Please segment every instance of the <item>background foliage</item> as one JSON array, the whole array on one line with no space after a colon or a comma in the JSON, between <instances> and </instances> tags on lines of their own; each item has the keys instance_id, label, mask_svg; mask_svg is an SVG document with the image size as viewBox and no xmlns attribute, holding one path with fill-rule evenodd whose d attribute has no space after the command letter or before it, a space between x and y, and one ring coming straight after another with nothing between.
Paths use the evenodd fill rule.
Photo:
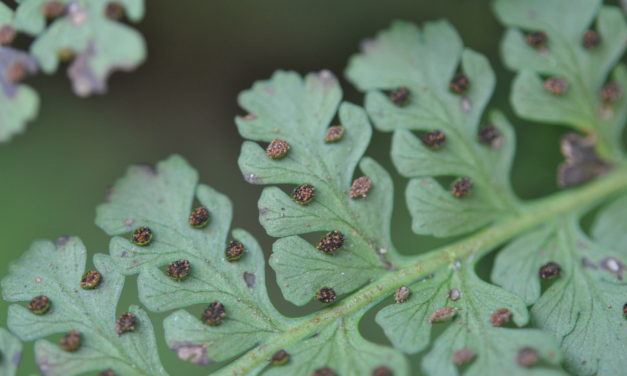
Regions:
<instances>
[{"instance_id":1,"label":"background foliage","mask_svg":"<svg viewBox=\"0 0 627 376\"><path fill-rule=\"evenodd\" d=\"M173 152L181 153L199 170L201 181L230 196L234 203L234 225L252 231L266 253L270 251L272 241L258 223L256 209L261 188L245 184L236 165L241 140L233 123L233 116L242 113L235 101L238 92L249 87L254 80L266 78L277 68L308 72L327 68L341 76L349 56L355 53L360 40L385 28L396 18L418 23L445 17L458 29L466 46L487 55L499 79L492 104L502 109L510 109L507 99L513 74L505 69L499 57L499 37L503 29L497 23L487 1L450 0L437 2L411 1L366 2L354 0L338 3L327 0L310 4L297 4L285 0L260 3L253 0L200 2L181 0L174 6L170 1L151 1L145 18L137 27L147 40L150 57L145 65L132 74L113 76L108 97L80 100L70 93L65 76L39 77L33 82L44 101L37 119L29 125L29 132L0 147L0 208L3 221L0 231L0 275L7 274L6 262L17 258L36 239L55 239L60 235L80 235L90 253L107 252L109 237L93 224L94 209L104 197L105 188L121 176L128 165L138 162L161 160ZM558 139L563 129L556 127L533 127L533 132L519 132L530 125L508 112L508 116L517 130L519 152L513 165L513 188L523 198L539 197L556 190L555 169L559 161ZM405 186L394 171L388 154L391 135L376 132L374 141L367 153L385 166L395 180L395 208L392 234L399 249L428 249L448 241L412 235L403 197ZM162 332L156 331L165 367L190 375L204 375L208 370L178 361L175 354L165 349ZM319 305L309 305L299 308L284 301L274 281L272 271L268 271L270 298L284 314L291 316L315 310ZM370 338L380 342L386 341L372 314L361 324ZM130 277L120 306L137 303L134 278ZM362 97L342 78L345 99L361 105ZM34 370L31 344L26 344L24 375ZM0 321L6 323L6 303L0 303ZM166 314L150 314L155 320L162 320Z\"/></svg>"}]
</instances>

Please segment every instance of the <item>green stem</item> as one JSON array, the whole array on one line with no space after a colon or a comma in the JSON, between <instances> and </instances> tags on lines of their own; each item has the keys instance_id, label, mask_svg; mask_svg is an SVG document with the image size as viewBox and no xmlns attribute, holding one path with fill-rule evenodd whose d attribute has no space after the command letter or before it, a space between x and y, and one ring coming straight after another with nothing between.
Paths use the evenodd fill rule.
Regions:
<instances>
[{"instance_id":1,"label":"green stem","mask_svg":"<svg viewBox=\"0 0 627 376\"><path fill-rule=\"evenodd\" d=\"M389 296L400 286L407 285L454 262L471 256L480 257L503 243L519 234L543 223L553 217L564 214L595 203L612 195L627 189L627 168L622 166L612 173L582 187L558 193L549 197L526 204L520 213L506 219L486 229L453 244L416 257L413 262L385 275L378 280L364 287L333 306L314 314L307 319L298 323L254 348L238 359L218 371L215 375L245 375L268 361L274 353L313 334L342 317L350 315Z\"/></svg>"}]
</instances>

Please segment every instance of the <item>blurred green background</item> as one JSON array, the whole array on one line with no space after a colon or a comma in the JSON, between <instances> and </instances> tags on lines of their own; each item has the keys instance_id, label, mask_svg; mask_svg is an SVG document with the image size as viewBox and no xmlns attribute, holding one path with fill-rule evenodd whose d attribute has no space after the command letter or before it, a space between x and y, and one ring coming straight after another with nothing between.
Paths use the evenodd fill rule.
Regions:
<instances>
[{"instance_id":1,"label":"blurred green background","mask_svg":"<svg viewBox=\"0 0 627 376\"><path fill-rule=\"evenodd\" d=\"M149 55L147 62L133 73L113 75L108 95L81 100L72 94L65 73L35 78L31 83L41 94L42 106L37 120L29 124L26 132L0 147L0 275L5 275L10 261L16 259L36 239L55 239L61 235L79 235L92 253L107 252L109 238L94 225L94 210L104 197L105 190L133 163L158 161L173 153L183 154L199 171L202 181L229 195L235 204L235 226L246 228L257 236L267 253L273 243L258 223L256 203L262 188L244 183L236 163L241 142L233 122L233 117L244 112L236 104L237 94L251 85L255 80L268 78L275 69L294 70L303 73L327 68L341 77L349 56L357 51L360 40L372 36L397 18L417 22L446 18L458 29L467 46L488 56L496 71L499 82L491 105L505 110L516 127L518 150L513 172L515 190L522 198L535 198L555 191L555 169L559 161L558 139L564 128L532 125L513 116L508 103L509 87L513 75L503 68L499 55L499 43L503 31L490 11L489 2L476 0L400 1L319 0L314 2L240 0L178 1L150 0L144 20L137 26L147 40ZM393 232L399 250L427 250L444 241L412 235L403 197L405 182L394 171L389 158L390 135L376 132L368 154L383 163L394 176L396 204ZM165 367L174 375L207 375L213 367L200 367L181 362L164 345L160 321L166 314L153 316ZM317 305L297 308L281 299L272 271L268 268L271 297L280 310L290 315L299 315L317 309ZM362 327L367 337L385 344L382 333L369 314ZM129 278L119 312L136 301L135 278ZM28 375L37 372L33 362L32 345L28 344L20 374ZM363 97L342 79L346 99L361 105ZM0 320L5 326L7 304L0 301Z\"/></svg>"}]
</instances>

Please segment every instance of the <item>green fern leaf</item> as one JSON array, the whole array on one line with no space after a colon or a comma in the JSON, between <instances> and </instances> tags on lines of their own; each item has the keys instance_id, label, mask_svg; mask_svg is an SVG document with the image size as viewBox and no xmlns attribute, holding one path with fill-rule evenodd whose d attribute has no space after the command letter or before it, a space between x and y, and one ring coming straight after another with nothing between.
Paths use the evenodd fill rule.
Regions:
<instances>
[{"instance_id":1,"label":"green fern leaf","mask_svg":"<svg viewBox=\"0 0 627 376\"><path fill-rule=\"evenodd\" d=\"M352 291L389 270L398 258L389 234L392 205L392 182L386 171L372 159L361 158L370 140L372 131L364 111L348 102L340 105L341 90L335 77L327 70L316 74L309 74L304 80L295 73L278 72L268 81L259 82L239 96L240 105L250 114L236 119L240 135L248 139L269 143L278 138L286 140L291 147L286 156L280 160L269 158L259 144L249 141L244 143L239 161L240 167L247 181L257 184L308 184L315 186L315 196L309 204L303 205L277 187L265 188L259 201L260 221L269 234L281 238L274 243L270 264L276 272L279 285L286 299L300 306L312 300L317 290L324 286L333 287L338 294ZM328 255L296 234L338 231L343 234L344 241L342 247ZM358 163L362 174L369 178L372 186L365 197L350 197L353 178ZM336 142L324 142L330 125L341 125L344 130L342 138ZM332 123L339 107L338 123Z\"/></svg>"},{"instance_id":2,"label":"green fern leaf","mask_svg":"<svg viewBox=\"0 0 627 376\"><path fill-rule=\"evenodd\" d=\"M516 326L525 326L528 321L528 312L522 300L515 295L481 280L475 274L476 261L458 262L428 278L419 281L409 286L411 294L406 302L388 305L377 314L376 320L396 347L408 353L416 353L425 349L429 344L432 327L440 325L435 318L442 309L451 309L455 314L453 321L434 342L433 347L426 355L423 362L423 369L427 375L461 375L458 366L466 365L465 375L480 375L493 374L494 370L506 370L512 375L563 375L558 366L561 360L557 344L549 335L538 330L526 329L503 328L498 315L499 311L508 322L510 318ZM526 351L537 355L536 362L543 361L552 367L536 367L530 370L529 365L519 360Z\"/></svg>"},{"instance_id":3,"label":"green fern leaf","mask_svg":"<svg viewBox=\"0 0 627 376\"><path fill-rule=\"evenodd\" d=\"M1 281L4 300L16 302L29 301L38 296L46 296L49 300L49 309L29 309L17 303L9 307L8 327L24 341L36 340L35 349L38 366L44 375L76 375L91 371L110 369L122 375L167 375L160 363L152 325L146 313L138 306L131 306L129 311L135 315L137 324L135 330L121 335L116 334L116 307L124 282L124 277L117 272L117 268L109 256L99 255L94 256L94 264L102 278L100 284L93 290L81 288L79 284L85 271L86 257L85 247L78 238L63 237L59 239L56 245L47 241L38 241L15 263L11 265L9 275ZM74 352L64 351L59 346L41 338L58 333L64 333L73 330L79 331L82 345ZM45 311L42 315L30 311Z\"/></svg>"},{"instance_id":4,"label":"green fern leaf","mask_svg":"<svg viewBox=\"0 0 627 376\"><path fill-rule=\"evenodd\" d=\"M151 243L145 246L135 245L125 237L114 237L111 242L111 253L124 274L139 273L138 284L141 301L151 310L162 311L217 301L223 304L226 314L222 323L216 326L205 325L201 319L184 310L175 311L165 320L166 342L183 359L202 364L229 359L289 332L291 328L304 323L309 318L291 319L282 316L271 304L266 293L263 254L253 237L241 230L234 230L231 237L244 244L245 252L239 260L230 262L225 258L231 215L231 205L227 198L206 186L197 184L197 173L181 158L176 156L158 164L154 170L145 166L134 167L114 186L106 203L99 207L96 223L111 235L122 235L131 232L138 226L148 226L154 234ZM388 348L368 343L361 337L356 327L357 318L347 317L344 321L328 327L316 337L297 342L284 348L290 355L290 362L276 371L268 370L270 374L288 369L291 375L309 374L317 367L325 366L345 370L358 364L364 369L391 362L392 356L396 362L390 366L400 375L406 374L406 365L401 355ZM183 281L174 281L162 270L172 262L184 259L190 262L192 272ZM188 221L195 197L210 213L209 223L204 228L193 228ZM319 353L321 348L349 345L355 348L341 353ZM251 374L255 374L270 366L267 361L260 369ZM368 363L360 351L368 352Z\"/></svg>"},{"instance_id":5,"label":"green fern leaf","mask_svg":"<svg viewBox=\"0 0 627 376\"><path fill-rule=\"evenodd\" d=\"M0 328L0 374L7 376L15 376L22 356L22 345L19 340L4 328Z\"/></svg>"},{"instance_id":6,"label":"green fern leaf","mask_svg":"<svg viewBox=\"0 0 627 376\"><path fill-rule=\"evenodd\" d=\"M38 61L43 71L49 73L55 72L61 61L60 55L75 54L74 60L68 69L68 74L71 79L75 93L82 96L106 92L106 80L114 70L132 70L145 60L146 52L145 42L138 32L125 25L110 19L111 6L120 7L120 11L124 11L132 21L139 21L144 14L144 0L127 0L113 3L106 0L83 0L77 1L65 0L59 1L65 8L62 15L46 28L44 7L48 4L48 0L24 0L17 9L15 21L17 29L37 37L31 47L32 54Z\"/></svg>"},{"instance_id":7,"label":"green fern leaf","mask_svg":"<svg viewBox=\"0 0 627 376\"><path fill-rule=\"evenodd\" d=\"M558 340L564 352L567 370L579 375L615 375L621 374L627 365L624 355L627 341L623 306L627 300L627 291L623 277L627 258L621 253L587 238L578 225L577 216L572 215L554 221L521 237L506 247L497 257L491 279L507 289L523 297L528 304L533 304L531 312L534 323L553 334ZM558 263L560 270L558 278L548 289L541 289L541 275L549 262ZM607 233L602 227L605 222L597 222L596 232ZM515 264L516 272L511 271Z\"/></svg>"},{"instance_id":8,"label":"green fern leaf","mask_svg":"<svg viewBox=\"0 0 627 376\"><path fill-rule=\"evenodd\" d=\"M627 68L622 64L615 68L609 77L610 72L623 54L627 45L627 25L624 14L618 7L602 6L602 0L569 0L549 1L535 0L529 1L497 0L494 7L497 15L503 23L509 27L502 44L504 61L508 67L519 72L512 86L511 102L518 115L524 118L542 122L569 126L597 137L601 155L616 161L621 155L620 138L627 116L627 96L603 100L602 88L608 81L617 83L623 90L627 87ZM565 78L568 87L560 94L545 89L544 78ZM533 47L527 42L523 32L544 32L547 38L545 43ZM584 39L587 30L591 30L599 36L599 40Z\"/></svg>"},{"instance_id":9,"label":"green fern leaf","mask_svg":"<svg viewBox=\"0 0 627 376\"><path fill-rule=\"evenodd\" d=\"M39 102L37 93L31 88L25 85L20 85L9 78L11 76L10 72L15 69L18 65L26 69L27 73L33 74L38 68L34 60L27 54L14 49L10 47L0 45L0 142L7 141L16 134L22 132L27 122L33 119L38 112ZM0 29L7 27L15 28L13 11L3 3L0 3Z\"/></svg>"},{"instance_id":10,"label":"green fern leaf","mask_svg":"<svg viewBox=\"0 0 627 376\"><path fill-rule=\"evenodd\" d=\"M484 108L492 93L495 79L488 62L483 56L463 47L456 31L445 21L426 23L422 31L410 23L395 22L390 29L382 32L373 40L366 41L362 46L362 53L352 58L347 69L347 76L360 90L367 91L365 102L366 108L377 128L386 131L395 131L392 148L392 158L400 173L412 179L407 188L406 195L413 222L413 232L443 237L462 234L481 228L503 217L518 212L518 206L509 183L509 171L515 144L514 136L508 121L499 113L492 113L489 118L491 137L483 136L484 144L478 142L479 126ZM469 177L473 185L470 193L461 198L455 197L433 177ZM424 139L412 135L411 131L431 132L436 131L443 133L445 139L441 144L431 145ZM450 85L458 68L470 84L461 94L451 92ZM410 94L406 104L394 103L385 92L407 87Z\"/></svg>"}]
</instances>

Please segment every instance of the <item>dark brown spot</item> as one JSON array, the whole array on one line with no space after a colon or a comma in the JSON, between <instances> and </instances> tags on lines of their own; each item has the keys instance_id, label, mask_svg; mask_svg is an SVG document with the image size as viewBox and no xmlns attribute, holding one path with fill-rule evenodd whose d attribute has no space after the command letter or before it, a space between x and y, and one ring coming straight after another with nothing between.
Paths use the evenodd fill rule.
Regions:
<instances>
[{"instance_id":1,"label":"dark brown spot","mask_svg":"<svg viewBox=\"0 0 627 376\"><path fill-rule=\"evenodd\" d=\"M33 313L37 315L41 315L46 314L49 310L51 306L51 302L47 296L41 295L33 298L29 304L28 309Z\"/></svg>"},{"instance_id":2,"label":"dark brown spot","mask_svg":"<svg viewBox=\"0 0 627 376\"><path fill-rule=\"evenodd\" d=\"M399 304L406 302L411 294L411 293L410 289L406 286L401 286L403 287L398 288L395 293L395 301L398 305Z\"/></svg>"},{"instance_id":3,"label":"dark brown spot","mask_svg":"<svg viewBox=\"0 0 627 376\"><path fill-rule=\"evenodd\" d=\"M532 47L536 49L541 49L545 47L547 43L548 39L548 37L546 33L542 31L536 31L528 34L527 33L526 39L527 43Z\"/></svg>"},{"instance_id":4,"label":"dark brown spot","mask_svg":"<svg viewBox=\"0 0 627 376\"><path fill-rule=\"evenodd\" d=\"M389 95L389 100L393 103L398 106L403 106L407 104L408 104L410 97L410 90L406 87L400 87L391 91Z\"/></svg>"},{"instance_id":5,"label":"dark brown spot","mask_svg":"<svg viewBox=\"0 0 627 376\"><path fill-rule=\"evenodd\" d=\"M1 27L0 28L0 45L7 45L13 42L17 34L16 30L10 25L5 25Z\"/></svg>"},{"instance_id":6,"label":"dark brown spot","mask_svg":"<svg viewBox=\"0 0 627 376\"><path fill-rule=\"evenodd\" d=\"M319 240L316 248L328 254L336 251L343 246L344 242L344 236L341 232L337 231L331 231Z\"/></svg>"},{"instance_id":7,"label":"dark brown spot","mask_svg":"<svg viewBox=\"0 0 627 376\"><path fill-rule=\"evenodd\" d=\"M49 19L56 18L64 14L66 10L66 5L61 2L56 0L51 0L53 1L49 1L43 5L42 12L45 17Z\"/></svg>"},{"instance_id":8,"label":"dark brown spot","mask_svg":"<svg viewBox=\"0 0 627 376\"><path fill-rule=\"evenodd\" d=\"M444 307L437 310L430 316L429 321L430 324L437 323L441 323L446 322L450 320L456 315L457 311L456 307L452 307L446 306L448 307Z\"/></svg>"},{"instance_id":9,"label":"dark brown spot","mask_svg":"<svg viewBox=\"0 0 627 376\"><path fill-rule=\"evenodd\" d=\"M274 366L280 366L286 364L289 360L289 354L284 350L282 349L273 354L271 358L271 364Z\"/></svg>"},{"instance_id":10,"label":"dark brown spot","mask_svg":"<svg viewBox=\"0 0 627 376\"><path fill-rule=\"evenodd\" d=\"M551 261L544 265L540 267L539 272L539 277L542 279L551 279L556 277L560 275L561 271L561 268L559 264Z\"/></svg>"},{"instance_id":11,"label":"dark brown spot","mask_svg":"<svg viewBox=\"0 0 627 376\"><path fill-rule=\"evenodd\" d=\"M609 82L603 86L599 94L601 99L604 103L609 104L613 103L617 101L622 97L623 93L623 89L618 83L614 82Z\"/></svg>"},{"instance_id":12,"label":"dark brown spot","mask_svg":"<svg viewBox=\"0 0 627 376\"><path fill-rule=\"evenodd\" d=\"M105 12L105 16L110 19L114 20L118 20L121 19L124 14L124 8L122 4L116 1L111 1L106 5Z\"/></svg>"},{"instance_id":13,"label":"dark brown spot","mask_svg":"<svg viewBox=\"0 0 627 376\"><path fill-rule=\"evenodd\" d=\"M121 314L116 323L115 330L118 336L120 336L125 333L135 331L137 324L137 319L136 315L130 312L125 313Z\"/></svg>"},{"instance_id":14,"label":"dark brown spot","mask_svg":"<svg viewBox=\"0 0 627 376\"><path fill-rule=\"evenodd\" d=\"M96 270L91 270L89 271L83 275L80 284L81 288L86 289L94 289L99 286L102 280L102 276L100 272Z\"/></svg>"},{"instance_id":15,"label":"dark brown spot","mask_svg":"<svg viewBox=\"0 0 627 376\"><path fill-rule=\"evenodd\" d=\"M226 316L225 308L224 305L217 301L210 304L204 311L201 317L202 322L207 325L211 326L215 326L219 325Z\"/></svg>"},{"instance_id":16,"label":"dark brown spot","mask_svg":"<svg viewBox=\"0 0 627 376\"><path fill-rule=\"evenodd\" d=\"M208 209L204 206L199 206L193 210L190 214L189 219L189 223L192 227L197 228L201 228L205 227L209 223L210 215Z\"/></svg>"},{"instance_id":17,"label":"dark brown spot","mask_svg":"<svg viewBox=\"0 0 627 376\"><path fill-rule=\"evenodd\" d=\"M469 177L463 177L458 179L452 184L451 188L451 192L455 197L460 198L467 196L471 191L473 187L474 183Z\"/></svg>"},{"instance_id":18,"label":"dark brown spot","mask_svg":"<svg viewBox=\"0 0 627 376\"><path fill-rule=\"evenodd\" d=\"M358 198L366 198L368 193L372 186L372 182L371 179L365 176L363 176L354 180L349 192L349 197L353 199Z\"/></svg>"},{"instance_id":19,"label":"dark brown spot","mask_svg":"<svg viewBox=\"0 0 627 376\"><path fill-rule=\"evenodd\" d=\"M457 301L460 299L461 295L461 294L460 290L456 288L453 288L449 290L449 292L448 296L451 301Z\"/></svg>"},{"instance_id":20,"label":"dark brown spot","mask_svg":"<svg viewBox=\"0 0 627 376\"><path fill-rule=\"evenodd\" d=\"M592 137L584 137L575 133L568 133L561 138L561 152L565 157L565 161L558 166L558 185L562 187L571 187L583 184L611 170L611 166L600 158L596 151L596 140Z\"/></svg>"},{"instance_id":21,"label":"dark brown spot","mask_svg":"<svg viewBox=\"0 0 627 376\"><path fill-rule=\"evenodd\" d=\"M290 148L290 147L286 140L277 138L270 143L266 149L266 154L269 158L274 159L280 159L286 156Z\"/></svg>"},{"instance_id":22,"label":"dark brown spot","mask_svg":"<svg viewBox=\"0 0 627 376\"><path fill-rule=\"evenodd\" d=\"M104 370L98 374L100 375L98 376L116 376L116 374L113 370L109 369L105 370Z\"/></svg>"},{"instance_id":23,"label":"dark brown spot","mask_svg":"<svg viewBox=\"0 0 627 376\"><path fill-rule=\"evenodd\" d=\"M323 367L317 369L312 372L311 376L338 376L338 374L332 368L328 367Z\"/></svg>"},{"instance_id":24,"label":"dark brown spot","mask_svg":"<svg viewBox=\"0 0 627 376\"><path fill-rule=\"evenodd\" d=\"M539 355L536 349L529 347L524 347L519 350L517 356L517 363L521 366L527 368L531 367L537 363L539 359Z\"/></svg>"},{"instance_id":25,"label":"dark brown spot","mask_svg":"<svg viewBox=\"0 0 627 376\"><path fill-rule=\"evenodd\" d=\"M623 307L623 312L624 318L626 318L627 320L627 303L625 303Z\"/></svg>"},{"instance_id":26,"label":"dark brown spot","mask_svg":"<svg viewBox=\"0 0 627 376\"><path fill-rule=\"evenodd\" d=\"M494 124L488 124L480 128L478 135L478 140L482 143L488 145L494 149L498 148L502 145L503 137L501 133Z\"/></svg>"},{"instance_id":27,"label":"dark brown spot","mask_svg":"<svg viewBox=\"0 0 627 376\"><path fill-rule=\"evenodd\" d=\"M446 140L445 133L439 130L434 130L434 131L426 133L421 139L424 145L432 149L437 149L443 146Z\"/></svg>"},{"instance_id":28,"label":"dark brown spot","mask_svg":"<svg viewBox=\"0 0 627 376\"><path fill-rule=\"evenodd\" d=\"M303 184L293 190L292 197L293 199L300 204L305 205L309 204L315 196L315 192L316 190L314 186L310 184Z\"/></svg>"},{"instance_id":29,"label":"dark brown spot","mask_svg":"<svg viewBox=\"0 0 627 376\"><path fill-rule=\"evenodd\" d=\"M173 280L180 281L186 278L190 274L191 268L190 262L187 260L179 260L173 262L168 266L167 271L168 274Z\"/></svg>"},{"instance_id":30,"label":"dark brown spot","mask_svg":"<svg viewBox=\"0 0 627 376\"><path fill-rule=\"evenodd\" d=\"M332 126L327 129L327 133L325 137L324 136L324 141L327 143L333 143L338 141L342 139L345 132L345 128L342 126L338 125L336 126Z\"/></svg>"},{"instance_id":31,"label":"dark brown spot","mask_svg":"<svg viewBox=\"0 0 627 376\"><path fill-rule=\"evenodd\" d=\"M81 344L81 333L77 330L71 330L62 337L59 344L60 348L68 352L75 352L80 348Z\"/></svg>"},{"instance_id":32,"label":"dark brown spot","mask_svg":"<svg viewBox=\"0 0 627 376\"><path fill-rule=\"evenodd\" d=\"M321 302L324 303L331 303L335 301L336 299L336 294L334 289L329 287L321 287L316 293L316 299Z\"/></svg>"},{"instance_id":33,"label":"dark brown spot","mask_svg":"<svg viewBox=\"0 0 627 376\"><path fill-rule=\"evenodd\" d=\"M467 363L471 361L475 358L476 354L474 351L468 348L465 348L458 350L453 353L452 360L455 365L462 365Z\"/></svg>"},{"instance_id":34,"label":"dark brown spot","mask_svg":"<svg viewBox=\"0 0 627 376\"><path fill-rule=\"evenodd\" d=\"M151 229L147 227L140 227L136 229L132 235L132 242L137 245L140 246L144 246L148 245L151 241L153 237L153 234Z\"/></svg>"},{"instance_id":35,"label":"dark brown spot","mask_svg":"<svg viewBox=\"0 0 627 376\"><path fill-rule=\"evenodd\" d=\"M394 373L389 367L385 366L379 366L373 370L371 375L374 376L394 376Z\"/></svg>"},{"instance_id":36,"label":"dark brown spot","mask_svg":"<svg viewBox=\"0 0 627 376\"><path fill-rule=\"evenodd\" d=\"M544 81L544 89L548 92L555 95L563 95L567 91L568 87L568 82L565 78L555 77L550 77Z\"/></svg>"},{"instance_id":37,"label":"dark brown spot","mask_svg":"<svg viewBox=\"0 0 627 376\"><path fill-rule=\"evenodd\" d=\"M233 262L239 260L245 252L245 248L243 244L238 241L234 240L229 242L225 251L225 256L228 261Z\"/></svg>"},{"instance_id":38,"label":"dark brown spot","mask_svg":"<svg viewBox=\"0 0 627 376\"><path fill-rule=\"evenodd\" d=\"M491 324L495 327L499 327L505 324L510 321L512 314L508 309L503 308L499 309L498 309L491 314L490 319Z\"/></svg>"},{"instance_id":39,"label":"dark brown spot","mask_svg":"<svg viewBox=\"0 0 627 376\"><path fill-rule=\"evenodd\" d=\"M597 47L601 44L602 40L602 39L599 33L594 30L588 30L583 34L582 41L584 48L589 49L593 49Z\"/></svg>"},{"instance_id":40,"label":"dark brown spot","mask_svg":"<svg viewBox=\"0 0 627 376\"><path fill-rule=\"evenodd\" d=\"M453 93L460 94L464 93L469 87L470 83L469 79L466 75L462 74L457 74L451 81L449 87L449 88Z\"/></svg>"}]
</instances>

